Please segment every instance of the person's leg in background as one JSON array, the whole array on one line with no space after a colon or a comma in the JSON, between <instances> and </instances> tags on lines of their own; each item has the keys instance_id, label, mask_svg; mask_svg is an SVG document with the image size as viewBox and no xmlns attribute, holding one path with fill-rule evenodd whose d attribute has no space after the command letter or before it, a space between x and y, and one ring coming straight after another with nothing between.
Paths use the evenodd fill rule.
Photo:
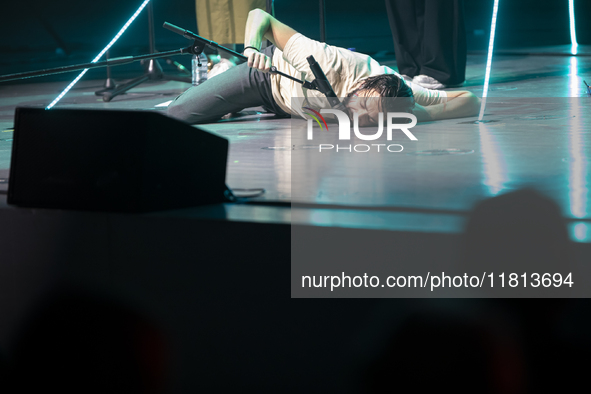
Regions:
<instances>
[{"instance_id":1,"label":"person's leg in background","mask_svg":"<svg viewBox=\"0 0 591 394\"><path fill-rule=\"evenodd\" d=\"M232 50L240 52L243 50L244 36L245 26L249 11L258 8L271 12L273 8L273 4L272 0L195 0L198 34L223 46ZM212 51L206 47L206 54L208 57L208 72L213 76L220 74L235 66L241 62L236 57L223 51ZM261 49L266 47L265 43Z\"/></svg>"},{"instance_id":2,"label":"person's leg in background","mask_svg":"<svg viewBox=\"0 0 591 394\"><path fill-rule=\"evenodd\" d=\"M270 13L272 10L267 9L267 0L195 0L196 10L198 34L223 46L236 50L238 44L243 44L245 27L249 11L258 8L265 10ZM227 55L220 53L223 57Z\"/></svg>"},{"instance_id":3,"label":"person's leg in background","mask_svg":"<svg viewBox=\"0 0 591 394\"><path fill-rule=\"evenodd\" d=\"M400 74L412 78L420 74L422 46L422 39L424 12L424 4L423 0L386 0L385 3L390 26L392 32L397 64Z\"/></svg>"},{"instance_id":4,"label":"person's leg in background","mask_svg":"<svg viewBox=\"0 0 591 394\"><path fill-rule=\"evenodd\" d=\"M422 49L423 53L420 74L428 76L436 80L434 85L438 82L445 87L461 85L465 81L466 59L467 55L466 36L464 21L464 9L463 0L425 0L424 24ZM436 86L430 88L442 88Z\"/></svg>"}]
</instances>

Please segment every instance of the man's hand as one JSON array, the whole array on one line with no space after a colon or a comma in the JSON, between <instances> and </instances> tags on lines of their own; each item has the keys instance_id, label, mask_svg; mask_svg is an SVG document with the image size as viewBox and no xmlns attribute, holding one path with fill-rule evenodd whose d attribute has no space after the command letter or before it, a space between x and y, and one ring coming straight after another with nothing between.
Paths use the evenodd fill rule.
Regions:
<instances>
[{"instance_id":1,"label":"man's hand","mask_svg":"<svg viewBox=\"0 0 591 394\"><path fill-rule=\"evenodd\" d=\"M416 103L413 111L419 122L440 120L456 118L470 117L478 115L480 109L481 101L479 98L469 91L447 91L448 98L445 103L423 107Z\"/></svg>"},{"instance_id":2,"label":"man's hand","mask_svg":"<svg viewBox=\"0 0 591 394\"><path fill-rule=\"evenodd\" d=\"M288 26L280 22L266 12L259 9L254 9L249 12L245 29L245 46L252 46L259 49L264 38L265 38L272 42L279 50L283 51L285 46L291 37L298 32Z\"/></svg>"},{"instance_id":3,"label":"man's hand","mask_svg":"<svg viewBox=\"0 0 591 394\"><path fill-rule=\"evenodd\" d=\"M248 66L250 67L266 73L270 71L272 64L271 58L270 57L251 48L247 48L243 54L248 57Z\"/></svg>"}]
</instances>

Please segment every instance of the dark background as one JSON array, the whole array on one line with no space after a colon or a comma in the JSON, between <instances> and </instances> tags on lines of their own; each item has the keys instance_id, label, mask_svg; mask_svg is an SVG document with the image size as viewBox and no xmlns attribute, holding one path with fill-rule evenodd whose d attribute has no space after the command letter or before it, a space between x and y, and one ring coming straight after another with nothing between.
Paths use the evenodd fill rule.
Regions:
<instances>
[{"instance_id":1,"label":"dark background","mask_svg":"<svg viewBox=\"0 0 591 394\"><path fill-rule=\"evenodd\" d=\"M0 75L87 62L91 60L112 38L139 6L142 0L105 0L101 1L55 0L50 2L26 1L5 3L0 16ZM500 49L570 44L568 0L501 0L500 5L496 47ZM371 54L383 51L393 54L393 44L383 1L326 0L327 43L345 47L354 47L358 51ZM157 49L161 51L175 49L186 46L188 41L161 27L164 20L197 32L194 1L189 0L154 0ZM318 0L285 1L278 0L274 2L276 17L306 35L318 39L319 35L318 17L319 13ZM493 0L465 1L466 23L469 51L481 51L487 48ZM147 13L145 9L112 49L111 57L148 53L148 29ZM584 17L591 14L591 1L576 0L576 7L578 40L580 44L591 44L591 30ZM136 70L139 66L130 65L117 68L119 74ZM104 70L94 70L87 78L102 77ZM190 62L188 57L180 56L178 60L188 66ZM74 78L71 73L58 77L67 80ZM56 36L63 42L58 43Z\"/></svg>"},{"instance_id":2,"label":"dark background","mask_svg":"<svg viewBox=\"0 0 591 394\"><path fill-rule=\"evenodd\" d=\"M571 392L586 383L589 367L589 301L575 300L568 304L560 300L439 300L430 305L411 300L290 300L282 281L272 280L285 274L288 249L280 248L291 228L250 231L237 222L229 228L203 222L209 238L225 244L221 235L241 241L229 250L209 244L202 261L215 261L209 254L223 250L230 265L209 264L215 275L203 275L203 262L190 260L197 245L193 221L172 221L163 226L161 220L146 219L153 227L138 222L143 231L132 231L135 218L125 217L90 226L82 232L77 220L63 222L77 237L53 234L64 241L56 247L66 248L67 263L94 278L114 277L125 290L152 291L146 299L158 299L157 283L191 269L161 303L153 303L166 316L172 315L182 335L172 335L172 339L191 344L183 349L188 353L199 346L199 364L209 368L190 371L207 391L221 391L216 379L235 390L240 384L275 388L274 392L339 392L351 379L342 379L343 370L361 370L358 364L366 363L379 344L389 344L371 372L381 377L381 366L395 373L391 384L400 391L416 391L416 381L428 392L454 386L455 392L486 392L486 378L478 379L478 372L488 367L482 359L494 362L500 375L526 368L532 392ZM142 1L91 1L55 0L51 2L18 1L5 4L0 15L0 74L88 62L106 45ZM567 0L501 0L497 48L561 45L570 43ZM326 0L328 42L370 53L394 51L383 1ZM157 48L162 51L186 46L188 41L160 27L166 21L197 31L193 1L181 0L155 1ZM312 38L319 38L317 1L307 0L288 2L276 1L276 17ZM486 50L493 0L466 0L466 20L470 51ZM145 10L112 49L112 56L140 54L148 51L147 18ZM36 236L46 248L27 246L31 254L54 250L54 238L41 236L52 227L38 225L32 232L21 219L22 226L4 226L8 232L1 237L5 244L19 246L16 241ZM584 19L590 15L591 1L577 0L579 43L590 44L591 32ZM120 257L108 268L102 264L109 251L102 246L114 240ZM227 284L244 286L215 301L210 294ZM80 256L87 256L90 251L97 251L91 262L95 270L83 271L88 266L72 264ZM268 241L262 263L250 237ZM117 76L141 72L137 64L116 68ZM260 271L266 274L256 279L266 286L253 286L245 278ZM151 257L150 269L122 263L143 264L148 260L137 257ZM63 41L63 50L49 32L47 26ZM104 70L95 70L85 78L104 76ZM241 375L224 375L229 365ZM207 325L199 324L202 316L213 316ZM186 301L170 309L171 299ZM73 79L73 73L58 76L65 80ZM7 210L7 215L21 215L18 211ZM43 271L30 270L43 278ZM456 387L464 381L465 391ZM166 259L175 265L161 265ZM43 379L29 379L46 385ZM187 65L189 57L179 57ZM200 326L200 332L188 330Z\"/></svg>"}]
</instances>

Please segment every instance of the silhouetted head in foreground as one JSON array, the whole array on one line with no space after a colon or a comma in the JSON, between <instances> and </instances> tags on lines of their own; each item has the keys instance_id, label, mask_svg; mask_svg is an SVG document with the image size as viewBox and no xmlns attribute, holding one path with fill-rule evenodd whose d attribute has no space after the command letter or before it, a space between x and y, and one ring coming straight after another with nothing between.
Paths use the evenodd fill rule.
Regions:
<instances>
[{"instance_id":1,"label":"silhouetted head in foreground","mask_svg":"<svg viewBox=\"0 0 591 394\"><path fill-rule=\"evenodd\" d=\"M485 324L469 316L453 314L448 311L428 312L410 314L383 345L380 353L370 365L365 376L364 393L442 392L467 393L521 393L524 383L524 373L522 360L518 350L510 338L503 338Z\"/></svg>"},{"instance_id":2,"label":"silhouetted head in foreground","mask_svg":"<svg viewBox=\"0 0 591 394\"><path fill-rule=\"evenodd\" d=\"M463 262L471 267L490 272L505 269L515 272L517 268L531 272L540 272L557 268L566 268L571 261L570 245L566 225L561 215L560 209L554 201L533 190L526 189L508 193L480 202L471 213L465 230L464 239Z\"/></svg>"},{"instance_id":3,"label":"silhouetted head in foreground","mask_svg":"<svg viewBox=\"0 0 591 394\"><path fill-rule=\"evenodd\" d=\"M159 393L164 391L166 368L166 347L163 334L148 321L132 311L111 300L84 293L67 291L51 297L29 318L20 332L13 352L10 382L14 392L41 392L51 388L67 393Z\"/></svg>"}]
</instances>

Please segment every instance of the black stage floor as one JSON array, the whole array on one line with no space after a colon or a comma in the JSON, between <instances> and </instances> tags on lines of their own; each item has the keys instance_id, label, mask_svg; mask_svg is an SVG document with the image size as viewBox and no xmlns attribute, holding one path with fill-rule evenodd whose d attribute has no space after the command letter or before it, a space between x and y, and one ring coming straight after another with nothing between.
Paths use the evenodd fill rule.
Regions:
<instances>
[{"instance_id":1,"label":"black stage floor","mask_svg":"<svg viewBox=\"0 0 591 394\"><path fill-rule=\"evenodd\" d=\"M264 188L267 192L256 200L316 204L339 205L341 209L314 211L292 211L285 222L411 231L457 233L463 229L462 213L467 213L478 200L532 185L557 201L568 221L571 238L578 242L591 242L589 193L590 163L589 100L583 80L591 81L591 60L585 47L580 48L580 57L544 55L545 51L555 55L569 48L549 47L528 50L494 58L486 118L492 123L474 124L475 117L420 124L414 129L418 134L418 142L404 143L404 152L383 156L377 161L360 156L353 160L345 154L331 154L330 164L310 163L310 151L318 147L291 132L305 127L305 123L276 119L256 108L245 110L240 117L199 127L228 138L230 142L227 182L231 188ZM106 104L93 93L102 82L81 80L55 108L130 109L154 109L156 105L171 99L189 86L180 82L163 82L147 83ZM39 78L34 84L0 85L0 173L4 174L0 188L6 189L6 171L9 167L14 108L18 106L46 106L68 84L64 82L45 83ZM465 88L481 96L485 67L485 56L471 55L469 59ZM415 214L384 211L382 215L356 210L356 206L411 208ZM392 60L384 59L383 64L396 65Z\"/></svg>"}]
</instances>

